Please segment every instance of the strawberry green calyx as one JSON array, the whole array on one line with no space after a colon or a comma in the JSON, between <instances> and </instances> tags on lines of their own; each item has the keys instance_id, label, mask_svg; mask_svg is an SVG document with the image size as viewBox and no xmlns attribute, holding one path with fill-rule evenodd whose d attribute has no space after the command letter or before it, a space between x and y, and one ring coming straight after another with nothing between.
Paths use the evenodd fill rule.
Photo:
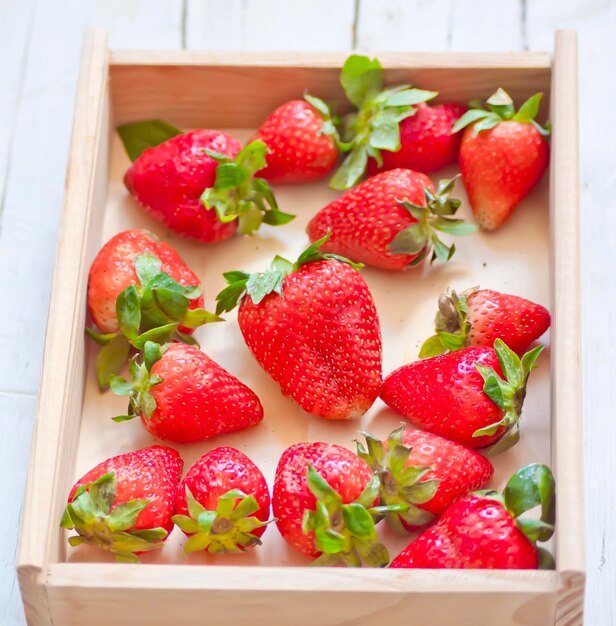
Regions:
<instances>
[{"instance_id":1,"label":"strawberry green calyx","mask_svg":"<svg viewBox=\"0 0 616 626\"><path fill-rule=\"evenodd\" d=\"M448 246L439 239L440 232L456 236L464 236L477 231L477 225L465 222L460 219L453 218L461 203L458 199L450 198L450 194L455 186L457 177L441 180L435 193L426 188L424 191L426 200L425 206L414 204L405 200L398 200L399 204L413 216L417 221L397 234L389 245L390 251L395 254L417 255L408 265L412 267L419 264L431 253L431 263L437 259L444 262L449 261L455 252L455 244Z\"/></svg>"},{"instance_id":2,"label":"strawberry green calyx","mask_svg":"<svg viewBox=\"0 0 616 626\"><path fill-rule=\"evenodd\" d=\"M207 149L204 151L217 162L215 185L205 190L201 196L201 202L207 210L214 209L222 222L229 222L239 218L239 233L244 234L253 234L264 223L271 225L281 225L289 222L296 216L281 212L269 183L264 179L253 175L266 166L266 156L268 149L265 143L258 139L245 146L234 159L226 155Z\"/></svg>"},{"instance_id":3,"label":"strawberry green calyx","mask_svg":"<svg viewBox=\"0 0 616 626\"><path fill-rule=\"evenodd\" d=\"M123 143L125 149L131 161L135 161L141 154L146 149L157 146L174 137L182 133L180 129L160 119L154 119L121 125L116 129Z\"/></svg>"},{"instance_id":4,"label":"strawberry green calyx","mask_svg":"<svg viewBox=\"0 0 616 626\"><path fill-rule=\"evenodd\" d=\"M503 419L478 430L473 433L474 437L495 435L500 429L505 429L503 436L494 444L488 448L484 452L491 454L499 453L514 445L519 439L519 422L526 393L526 386L531 371L537 367L536 361L544 346L539 346L529 351L521 359L499 338L493 344L505 379L503 379L491 368L475 362L475 366L484 380L483 392L504 412Z\"/></svg>"},{"instance_id":5,"label":"strawberry green calyx","mask_svg":"<svg viewBox=\"0 0 616 626\"><path fill-rule=\"evenodd\" d=\"M107 388L110 377L118 373L126 362L131 348L142 350L147 341L162 342L176 340L191 344L198 344L192 336L180 331L178 327L195 328L210 322L223 321L218 316L201 308L189 308L191 302L201 296L201 286L184 286L161 270L161 260L152 252L145 252L136 258L134 264L138 279L138 284L133 284L122 291L116 299L116 316L121 330L116 333L101 334L86 327L86 333L102 347L97 356L97 372L99 385L103 389Z\"/></svg>"},{"instance_id":6,"label":"strawberry green calyx","mask_svg":"<svg viewBox=\"0 0 616 626\"><path fill-rule=\"evenodd\" d=\"M90 544L113 553L118 561L127 562L139 562L136 553L151 551L161 546L168 533L162 528L134 530L134 526L139 515L150 503L146 500L134 500L125 502L114 507L117 483L115 473L108 473L89 484L80 486L71 501L67 506L62 517L61 526L66 529L74 529L78 534L68 538L69 544L74 547L81 544Z\"/></svg>"},{"instance_id":7,"label":"strawberry green calyx","mask_svg":"<svg viewBox=\"0 0 616 626\"><path fill-rule=\"evenodd\" d=\"M109 381L110 387L114 394L122 396L129 396L129 402L127 414L111 418L117 422L126 421L143 415L146 419L151 417L156 407L156 402L150 391L153 386L162 382L161 378L150 373L152 367L162 357L167 345L161 347L158 343L147 341L143 349L141 363L137 354L129 363L129 370L131 381L116 375L111 377Z\"/></svg>"},{"instance_id":8,"label":"strawberry green calyx","mask_svg":"<svg viewBox=\"0 0 616 626\"><path fill-rule=\"evenodd\" d=\"M481 103L474 101L470 103L472 108L456 121L452 129L455 134L470 124L474 125L475 134L493 128L502 121L512 121L531 124L539 133L545 136L550 134L549 122L544 128L534 119L538 113L543 93L537 93L524 102L516 113L512 98L500 87L486 102L486 110L482 107Z\"/></svg>"},{"instance_id":9,"label":"strawberry green calyx","mask_svg":"<svg viewBox=\"0 0 616 626\"><path fill-rule=\"evenodd\" d=\"M360 442L356 440L358 456L368 464L378 477L380 482L379 490L380 504L387 506L393 505L395 509L384 514L387 523L401 534L409 534L401 520L412 526L422 526L434 519L432 514L415 506L432 500L438 488L439 480L422 480L432 468L420 466L406 466L412 448L403 444L403 434L406 428L403 424L389 434L385 447L381 440L367 432L361 431L366 441L366 447Z\"/></svg>"},{"instance_id":10,"label":"strawberry green calyx","mask_svg":"<svg viewBox=\"0 0 616 626\"><path fill-rule=\"evenodd\" d=\"M355 263L344 257L334 254L320 252L319 248L331 237L329 231L325 236L312 244L302 252L295 263L289 261L279 256L275 257L267 271L250 274L242 271L232 271L222 274L228 285L217 296L217 314L233 310L246 295L250 296L254 304L258 304L270 293L278 293L282 298L282 289L284 278L303 265L316 261L327 260L337 260L348 264L355 269L360 269L364 265Z\"/></svg>"},{"instance_id":11,"label":"strawberry green calyx","mask_svg":"<svg viewBox=\"0 0 616 626\"><path fill-rule=\"evenodd\" d=\"M478 491L473 494L499 501L514 519L517 527L536 547L536 542L546 542L551 538L554 532L555 514L555 482L552 472L545 464L530 464L517 471L509 480L502 494L495 491ZM539 569L554 569L554 560L551 554L545 549L538 547L539 559ZM521 515L540 505L541 512L539 519L522 518Z\"/></svg>"},{"instance_id":12,"label":"strawberry green calyx","mask_svg":"<svg viewBox=\"0 0 616 626\"><path fill-rule=\"evenodd\" d=\"M470 331L470 324L467 319L468 312L467 303L468 297L480 288L474 287L458 294L455 290L449 290L438 298L438 310L435 317L435 334L427 339L422 346L419 354L419 358L427 358L440 355L450 351L455 351L467 345L467 338Z\"/></svg>"},{"instance_id":13,"label":"strawberry green calyx","mask_svg":"<svg viewBox=\"0 0 616 626\"><path fill-rule=\"evenodd\" d=\"M342 141L338 141L339 150L349 153L344 161L329 183L332 188L340 190L348 189L357 183L364 174L369 158L374 158L380 166L382 162L380 150L395 151L400 150L400 139L399 122L415 113L414 105L430 100L436 96L437 92L420 90L404 85L383 89L383 70L379 60L353 54L347 59L341 71L340 82L349 100L358 110L345 116L342 123Z\"/></svg>"},{"instance_id":14,"label":"strawberry green calyx","mask_svg":"<svg viewBox=\"0 0 616 626\"><path fill-rule=\"evenodd\" d=\"M378 540L374 521L380 519L385 511L393 507L372 506L379 494L379 478L374 474L356 502L344 505L340 496L312 466L308 463L307 476L307 483L310 490L317 499L315 511L305 510L302 522L302 529L304 533L314 532L316 548L322 553L312 564L322 566L345 566L360 567L364 565L374 567L384 567L390 562L387 547Z\"/></svg>"},{"instance_id":15,"label":"strawberry green calyx","mask_svg":"<svg viewBox=\"0 0 616 626\"><path fill-rule=\"evenodd\" d=\"M186 487L186 501L189 515L174 515L171 520L184 532L190 535L184 547L184 552L189 553L204 550L212 554L219 554L229 552L238 553L247 550L256 545L261 545L261 541L252 531L265 526L275 520L262 521L253 515L260 508L254 496L245 494L239 489L230 490L219 498L216 509L212 511L208 510L196 501L188 487Z\"/></svg>"}]
</instances>

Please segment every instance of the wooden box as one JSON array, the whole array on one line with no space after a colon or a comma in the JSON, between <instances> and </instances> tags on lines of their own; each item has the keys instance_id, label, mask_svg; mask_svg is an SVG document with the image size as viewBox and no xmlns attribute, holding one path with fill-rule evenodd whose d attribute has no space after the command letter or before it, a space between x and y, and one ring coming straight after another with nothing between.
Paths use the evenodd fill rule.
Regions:
<instances>
[{"instance_id":1,"label":"wooden box","mask_svg":"<svg viewBox=\"0 0 616 626\"><path fill-rule=\"evenodd\" d=\"M544 107L553 124L550 173L501 232L458 244L460 258L449 268L429 268L394 275L365 270L381 312L385 347L395 345L385 362L385 373L417 356L417 342L429 332L437 294L448 284L461 288L479 283L528 296L549 306L554 318L548 345L531 392L520 444L497 463L497 484L514 468L531 461L550 462L557 480L557 529L552 547L558 564L555 571L463 571L311 568L285 548L274 527L267 530L262 550L214 563L202 555L181 559L179 530L160 553L136 565L118 564L92 551L68 548L59 522L70 486L77 476L108 456L152 443L139 424L113 424L108 417L122 411L123 400L97 392L91 367L95 350L84 338L86 282L89 265L104 240L124 227L147 226L173 242L191 265L204 275L207 305L222 285L222 270L262 268L275 252L296 255L306 240L302 224L334 194L322 184L280 190L282 209L298 210L297 224L212 248L175 239L132 205L120 181L128 162L113 130L118 123L158 117L184 127L254 129L276 105L309 91L326 99L343 100L337 77L345 54L217 54L187 51L155 52L108 50L104 34L94 31L85 41L48 326L44 361L18 559L19 580L29 624L36 626L230 625L235 624L299 626L408 624L438 626L574 626L582 623L584 579L581 410L579 344L578 148L575 32L557 32L554 53L487 54L380 54L389 82L408 82L440 92L440 100L485 98L498 86L504 86L518 102L539 90L545 92ZM320 424L289 403L250 358L232 316L223 329L204 329L205 349L258 391L266 410L266 421L252 433L222 439L245 450L264 466L269 480L281 450L299 440L324 438L350 445L359 424ZM381 436L400 421L382 407L367 420ZM220 440L181 447L187 465Z\"/></svg>"}]
</instances>

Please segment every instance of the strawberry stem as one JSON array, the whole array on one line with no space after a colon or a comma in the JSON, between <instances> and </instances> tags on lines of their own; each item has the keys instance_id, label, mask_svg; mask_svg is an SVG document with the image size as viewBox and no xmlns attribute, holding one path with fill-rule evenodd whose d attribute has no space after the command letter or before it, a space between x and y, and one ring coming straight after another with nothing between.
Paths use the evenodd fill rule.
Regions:
<instances>
[{"instance_id":1,"label":"strawberry stem","mask_svg":"<svg viewBox=\"0 0 616 626\"><path fill-rule=\"evenodd\" d=\"M264 522L253 515L260 509L254 496L248 495L237 489L231 490L219 497L215 510L211 511L207 509L195 499L190 489L186 487L186 499L188 511L188 515L173 515L172 520L189 538L184 547L184 553L204 550L212 554L219 554L229 552L236 553L245 551L253 546L261 544L261 540L252 532L276 520L272 519Z\"/></svg>"}]
</instances>

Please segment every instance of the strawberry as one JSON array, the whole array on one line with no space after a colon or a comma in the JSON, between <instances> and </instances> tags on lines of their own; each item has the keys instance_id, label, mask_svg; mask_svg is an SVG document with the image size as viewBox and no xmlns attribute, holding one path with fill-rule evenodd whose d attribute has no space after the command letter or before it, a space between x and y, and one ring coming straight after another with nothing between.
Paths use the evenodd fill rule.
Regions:
<instances>
[{"instance_id":1,"label":"strawberry","mask_svg":"<svg viewBox=\"0 0 616 626\"><path fill-rule=\"evenodd\" d=\"M366 447L358 441L358 456L367 462L380 478L380 501L382 505L398 505L398 510L387 513L386 518L389 524L399 532L413 532L441 515L451 504L475 489L483 488L493 476L493 467L489 460L476 452L449 440L431 433L408 429L403 425L391 433L385 442L365 431Z\"/></svg>"},{"instance_id":2,"label":"strawberry","mask_svg":"<svg viewBox=\"0 0 616 626\"><path fill-rule=\"evenodd\" d=\"M401 150L401 122L416 113L416 106L437 96L437 92L415 89L406 84L383 89L384 78L382 66L377 59L371 60L367 57L353 54L345 62L340 75L340 81L348 99L357 110L346 115L342 121L341 139L336 136L339 150L349 153L329 183L332 188L341 190L348 189L357 183L364 175L369 160L374 159L378 167L382 166L384 151L395 152Z\"/></svg>"},{"instance_id":3,"label":"strawberry","mask_svg":"<svg viewBox=\"0 0 616 626\"><path fill-rule=\"evenodd\" d=\"M290 183L307 182L320 179L330 174L337 164L338 150L333 136L334 128L326 105L318 99L307 95L305 100L295 100L287 102L278 107L262 124L253 139L261 139L268 148L267 165L258 175L272 183Z\"/></svg>"},{"instance_id":4,"label":"strawberry","mask_svg":"<svg viewBox=\"0 0 616 626\"><path fill-rule=\"evenodd\" d=\"M485 289L473 288L458 294L453 290L441 295L438 301L438 310L435 317L435 326L436 334L427 339L422 346L419 356L423 358L442 354L447 351L454 351L466 346L493 346L496 339L502 339L516 354L521 354L550 327L550 313L543 307L520 297Z\"/></svg>"},{"instance_id":5,"label":"strawberry","mask_svg":"<svg viewBox=\"0 0 616 626\"><path fill-rule=\"evenodd\" d=\"M436 171L457 162L461 136L451 131L455 122L467 111L467 107L454 103L444 103L431 106L424 103L419 103L414 114L402 120L399 125L400 135L400 149L394 152L385 150L381 152L382 163L380 167L375 159L370 159L368 165L368 173L372 175L382 171L398 168L406 168L426 173Z\"/></svg>"},{"instance_id":6,"label":"strawberry","mask_svg":"<svg viewBox=\"0 0 616 626\"><path fill-rule=\"evenodd\" d=\"M431 262L438 258L441 262L449 260L456 250L454 245L448 246L438 238L439 231L460 236L475 231L476 226L448 217L454 215L460 205L460 200L448 198L455 184L455 179L441 181L437 192L425 174L403 169L394 169L369 178L329 204L313 217L306 230L312 242L331 232L330 238L323 246L324 251L342 254L357 262L382 269L397 270L418 265L431 253Z\"/></svg>"},{"instance_id":7,"label":"strawberry","mask_svg":"<svg viewBox=\"0 0 616 626\"><path fill-rule=\"evenodd\" d=\"M260 538L269 522L270 496L264 476L255 464L241 451L230 447L219 447L200 457L188 471L178 489L175 505L175 513L172 519L189 538L184 547L184 553L205 550L210 553L241 552L261 543Z\"/></svg>"},{"instance_id":8,"label":"strawberry","mask_svg":"<svg viewBox=\"0 0 616 626\"><path fill-rule=\"evenodd\" d=\"M142 153L134 145L155 121L126 125L118 129L130 155L134 158L134 163L125 174L124 181L128 190L151 215L175 232L190 238L209 243L229 239L238 229L241 234L252 234L263 222L274 225L286 223L294 217L280 211L267 181L252 176L265 166L266 145L259 141L252 142L242 149L238 141L222 131L200 129L184 133L172 126L167 135L157 136Z\"/></svg>"},{"instance_id":9,"label":"strawberry","mask_svg":"<svg viewBox=\"0 0 616 626\"><path fill-rule=\"evenodd\" d=\"M515 444L519 438L519 421L525 396L528 378L543 347L539 346L525 354L521 359L498 338L493 346L469 347L443 355L410 363L397 369L385 379L380 396L387 404L417 427L452 440L471 448L478 448L490 445L498 441L496 452Z\"/></svg>"},{"instance_id":10,"label":"strawberry","mask_svg":"<svg viewBox=\"0 0 616 626\"><path fill-rule=\"evenodd\" d=\"M481 227L486 230L495 230L503 224L515 208L538 182L547 168L549 159L549 146L545 136L549 133L535 121L542 95L536 94L527 100L516 113L512 100L506 92L500 89L486 101L488 109L476 108L470 110L454 124L454 133L465 128L460 147L459 162L463 180L471 206Z\"/></svg>"},{"instance_id":11,"label":"strawberry","mask_svg":"<svg viewBox=\"0 0 616 626\"><path fill-rule=\"evenodd\" d=\"M71 490L61 524L64 529L74 529L78 534L68 538L69 545L91 544L115 554L118 561L134 562L138 560L136 555L160 547L173 527L172 521L173 505L180 480L183 463L177 451L164 446L156 445L113 457L99 464L78 480Z\"/></svg>"},{"instance_id":12,"label":"strawberry","mask_svg":"<svg viewBox=\"0 0 616 626\"><path fill-rule=\"evenodd\" d=\"M273 510L278 528L282 536L290 545L301 553L316 559L315 564L320 565L377 566L384 567L389 561L388 549L377 539L374 520L382 512L373 506L378 500L378 479L366 463L349 450L338 445L317 442L295 444L284 451L277 466L273 490Z\"/></svg>"},{"instance_id":13,"label":"strawberry","mask_svg":"<svg viewBox=\"0 0 616 626\"><path fill-rule=\"evenodd\" d=\"M116 417L114 421L124 421L139 416L146 429L155 437L180 443L197 442L220 434L234 432L257 424L263 419L263 411L260 401L253 391L229 373L195 346L177 343L161 347L154 342L145 342L142 363L133 358L129 366L131 382L119 376L111 377L110 384L112 391L118 395L130 395L128 414Z\"/></svg>"},{"instance_id":14,"label":"strawberry","mask_svg":"<svg viewBox=\"0 0 616 626\"><path fill-rule=\"evenodd\" d=\"M88 310L100 333L86 327L87 334L103 347L97 357L98 380L102 389L106 388L110 376L118 373L126 361L131 347L141 350L146 340L175 340L196 343L190 336L195 328L205 323L220 320L217 316L204 310L200 281L171 246L161 242L150 232L135 229L121 232L110 239L101 249L91 265L88 282Z\"/></svg>"},{"instance_id":15,"label":"strawberry","mask_svg":"<svg viewBox=\"0 0 616 626\"><path fill-rule=\"evenodd\" d=\"M537 547L536 543L549 540L554 531L554 480L551 472L546 465L532 464L523 468L513 475L501 495L494 491L480 492L470 495L449 507L437 524L428 529L406 547L391 563L390 568L524 569L553 568L553 559L549 552ZM539 520L519 517L524 513L541 504L541 516Z\"/></svg>"},{"instance_id":16,"label":"strawberry","mask_svg":"<svg viewBox=\"0 0 616 626\"><path fill-rule=\"evenodd\" d=\"M224 273L228 286L217 297L217 311L229 311L239 303L238 323L246 344L263 369L279 384L284 395L290 395L306 412L331 420L356 418L365 413L378 395L382 380L382 349L379 320L369 289L357 270L341 257L318 252L324 239L316 242L301 254L295 264L276 256L269 270L252 275L237 271Z\"/></svg>"}]
</instances>

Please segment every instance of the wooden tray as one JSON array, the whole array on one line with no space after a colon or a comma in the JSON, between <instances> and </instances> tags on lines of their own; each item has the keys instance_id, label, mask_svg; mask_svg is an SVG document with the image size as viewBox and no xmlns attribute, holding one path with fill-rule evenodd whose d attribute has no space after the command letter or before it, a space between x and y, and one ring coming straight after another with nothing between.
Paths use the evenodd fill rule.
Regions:
<instances>
[{"instance_id":1,"label":"wooden tray","mask_svg":"<svg viewBox=\"0 0 616 626\"><path fill-rule=\"evenodd\" d=\"M29 624L89 626L238 624L299 626L391 624L411 620L414 626L581 625L584 581L581 410L579 356L579 288L576 33L557 32L555 53L485 54L379 54L390 82L408 82L440 92L440 99L462 101L490 95L498 85L505 87L517 102L540 90L554 128L550 172L503 229L494 234L478 234L460 242L452 264L394 274L367 269L362 271L373 292L383 327L385 373L416 358L420 343L430 332L437 295L448 285L460 289L477 284L525 296L549 306L554 318L548 346L532 379L523 418L521 443L497 459L494 485L501 486L512 471L528 462L549 462L557 479L557 529L552 547L556 557L557 571L463 571L311 568L285 545L274 526L267 529L262 547L246 555L224 557L216 561L204 555L181 556L182 534L176 530L162 551L145 556L139 565L119 564L90 548L69 549L59 523L69 488L77 477L108 456L154 443L138 422L115 424L108 418L123 411L125 399L98 392L92 367L96 349L84 338L86 281L89 265L103 242L124 228L147 227L172 243L203 280L208 306L223 284L223 269L261 270L276 253L293 258L306 244L305 226L311 215L336 195L323 183L277 189L281 208L299 215L292 224L208 248L176 238L134 206L120 180L129 162L113 129L118 124L157 116L180 126L226 128L245 140L274 107L305 92L343 101L337 76L346 54L218 54L183 51L167 52L109 51L104 33L89 33L84 46L63 215L49 315L43 370L18 559L19 579ZM246 451L264 471L270 485L279 455L289 444L304 440L326 440L350 446L361 426L383 436L401 420L379 400L361 422L329 423L307 415L285 397L249 355L232 314L228 322L198 331L204 350L259 393L267 416L259 427L199 444L178 447L187 465L216 445L229 444ZM393 556L407 543L382 530Z\"/></svg>"}]
</instances>

